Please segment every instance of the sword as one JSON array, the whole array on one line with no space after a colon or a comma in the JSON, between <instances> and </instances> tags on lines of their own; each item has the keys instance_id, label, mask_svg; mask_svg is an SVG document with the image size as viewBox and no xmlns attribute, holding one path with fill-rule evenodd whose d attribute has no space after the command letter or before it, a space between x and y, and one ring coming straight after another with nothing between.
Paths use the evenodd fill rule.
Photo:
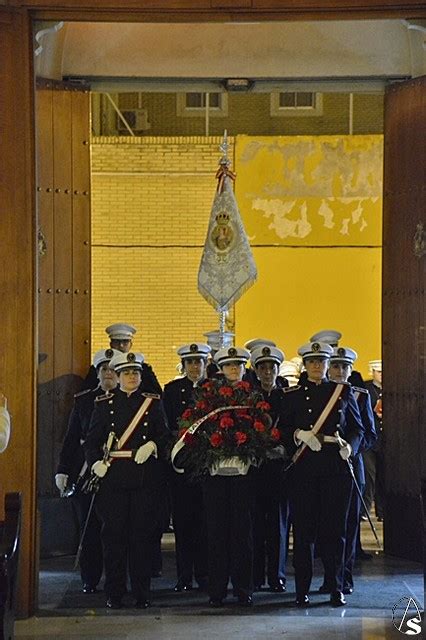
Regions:
<instances>
[{"instance_id":1,"label":"sword","mask_svg":"<svg viewBox=\"0 0 426 640\"><path fill-rule=\"evenodd\" d=\"M94 503L100 484L100 478L93 473L89 481L86 492L92 492L93 494L90 503L85 522L82 532L73 567L73 570L77 569L81 556L83 544L93 508ZM102 461L105 463L108 461L110 452L115 436L115 432L110 432L106 442L103 447L104 453Z\"/></svg>"},{"instance_id":2,"label":"sword","mask_svg":"<svg viewBox=\"0 0 426 640\"><path fill-rule=\"evenodd\" d=\"M382 551L382 547L378 537L376 529L372 521L363 497L362 493L355 476L352 462L348 458L346 461L348 465L352 478L362 506L369 523L374 536L378 547L380 551ZM345 446L338 432L334 432L340 447L344 447Z\"/></svg>"}]
</instances>

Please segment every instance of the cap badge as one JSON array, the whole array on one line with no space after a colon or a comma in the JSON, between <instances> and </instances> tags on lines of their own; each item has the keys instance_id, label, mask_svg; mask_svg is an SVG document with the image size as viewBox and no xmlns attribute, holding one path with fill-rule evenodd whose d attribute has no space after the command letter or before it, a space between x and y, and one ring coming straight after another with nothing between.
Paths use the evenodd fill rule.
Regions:
<instances>
[{"instance_id":1,"label":"cap badge","mask_svg":"<svg viewBox=\"0 0 426 640\"><path fill-rule=\"evenodd\" d=\"M320 344L316 342L315 341L312 345L312 350L313 352L317 352L320 351Z\"/></svg>"},{"instance_id":2,"label":"cap badge","mask_svg":"<svg viewBox=\"0 0 426 640\"><path fill-rule=\"evenodd\" d=\"M228 356L232 357L236 357L238 354L237 350L233 347L232 347L228 349Z\"/></svg>"},{"instance_id":3,"label":"cap badge","mask_svg":"<svg viewBox=\"0 0 426 640\"><path fill-rule=\"evenodd\" d=\"M190 345L190 349L189 347L191 353L195 353L198 352L198 348L197 344L194 343Z\"/></svg>"},{"instance_id":4,"label":"cap badge","mask_svg":"<svg viewBox=\"0 0 426 640\"><path fill-rule=\"evenodd\" d=\"M265 356L270 356L271 354L271 350L268 346L264 346L262 350L262 355Z\"/></svg>"},{"instance_id":5,"label":"cap badge","mask_svg":"<svg viewBox=\"0 0 426 640\"><path fill-rule=\"evenodd\" d=\"M346 354L346 352L344 348L340 347L341 348L338 348L337 352L338 356L344 357Z\"/></svg>"},{"instance_id":6,"label":"cap badge","mask_svg":"<svg viewBox=\"0 0 426 640\"><path fill-rule=\"evenodd\" d=\"M105 357L109 359L111 359L113 357L114 353L115 352L111 349L107 349L105 352Z\"/></svg>"},{"instance_id":7,"label":"cap badge","mask_svg":"<svg viewBox=\"0 0 426 640\"><path fill-rule=\"evenodd\" d=\"M130 352L130 353L127 354L127 361L130 362L134 362L136 361L136 357L135 354Z\"/></svg>"}]
</instances>

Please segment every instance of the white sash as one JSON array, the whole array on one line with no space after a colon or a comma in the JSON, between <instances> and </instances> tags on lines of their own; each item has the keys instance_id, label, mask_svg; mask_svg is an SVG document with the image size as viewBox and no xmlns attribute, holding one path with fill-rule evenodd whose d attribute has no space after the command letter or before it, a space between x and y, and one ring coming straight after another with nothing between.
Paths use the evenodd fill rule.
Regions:
<instances>
[{"instance_id":1,"label":"white sash","mask_svg":"<svg viewBox=\"0 0 426 640\"><path fill-rule=\"evenodd\" d=\"M316 435L320 431L335 405L338 399L343 388L343 384L337 384L335 389L327 404L317 420L311 431ZM308 444L304 443L298 449L292 457L291 464L295 464L296 462L304 452Z\"/></svg>"}]
</instances>

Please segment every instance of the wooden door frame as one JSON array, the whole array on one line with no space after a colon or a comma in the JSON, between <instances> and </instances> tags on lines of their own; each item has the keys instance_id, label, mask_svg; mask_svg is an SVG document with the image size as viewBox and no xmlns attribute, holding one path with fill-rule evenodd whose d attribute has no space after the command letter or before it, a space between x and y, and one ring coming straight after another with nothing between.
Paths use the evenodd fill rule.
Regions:
<instances>
[{"instance_id":1,"label":"wooden door frame","mask_svg":"<svg viewBox=\"0 0 426 640\"><path fill-rule=\"evenodd\" d=\"M8 265L11 273L18 275L4 291L5 329L14 338L0 357L1 374L9 373L11 382L3 385L14 417L17 449L13 438L9 449L0 459L0 476L7 479L0 491L21 490L24 498L21 575L18 607L20 616L25 617L34 613L37 575L36 462L36 433L37 319L37 266L36 253L37 219L35 207L36 173L34 106L35 87L33 61L32 27L36 20L151 22L219 22L305 20L313 21L322 20L425 18L424 0L366 0L361 9L354 0L221 0L123 0L118 11L116 0L61 0L0 0L0 26L8 34L8 62L4 77L7 81L6 106L0 105L0 123L10 127L14 134L14 144L7 144L0 155L0 172L4 182L0 184L6 197L0 199L0 217L5 225L6 241L0 249L0 265ZM25 294L16 296L22 281L25 285Z\"/></svg>"}]
</instances>

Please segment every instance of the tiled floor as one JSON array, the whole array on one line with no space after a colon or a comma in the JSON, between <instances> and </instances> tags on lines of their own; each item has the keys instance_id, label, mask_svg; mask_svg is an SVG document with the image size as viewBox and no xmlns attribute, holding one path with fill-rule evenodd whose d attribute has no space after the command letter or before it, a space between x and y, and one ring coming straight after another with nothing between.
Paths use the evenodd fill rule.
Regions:
<instances>
[{"instance_id":1,"label":"tiled floor","mask_svg":"<svg viewBox=\"0 0 426 640\"><path fill-rule=\"evenodd\" d=\"M328 605L328 597L315 592L321 583L321 568L319 562L312 587L311 605L306 611L294 608L294 582L292 569L289 561L288 591L284 594L272 594L266 591L255 595L255 606L248 610L242 609L229 597L229 602L220 609L212 610L207 605L207 595L196 590L188 594L177 594L172 591L174 580L173 536L167 534L164 538L164 556L163 577L153 580L153 607L145 611L131 609L131 598L125 603L129 606L117 612L105 610L103 594L81 595L79 576L71 571L72 558L54 558L43 562L40 580L40 607L36 617L16 623L16 637L22 640L39 639L54 640L89 638L93 640L156 639L188 639L241 638L245 640L277 638L288 640L308 638L329 639L398 639L407 628L405 621L399 633L393 624L392 609L402 597L406 598L395 611L398 625L409 598L414 598L420 608L424 608L423 569L420 564L403 561L380 554L357 565L355 591L347 599L348 605L335 610ZM366 525L362 524L364 548L374 551L374 541ZM415 615L411 608L405 619ZM381 525L377 526L381 536Z\"/></svg>"}]
</instances>

